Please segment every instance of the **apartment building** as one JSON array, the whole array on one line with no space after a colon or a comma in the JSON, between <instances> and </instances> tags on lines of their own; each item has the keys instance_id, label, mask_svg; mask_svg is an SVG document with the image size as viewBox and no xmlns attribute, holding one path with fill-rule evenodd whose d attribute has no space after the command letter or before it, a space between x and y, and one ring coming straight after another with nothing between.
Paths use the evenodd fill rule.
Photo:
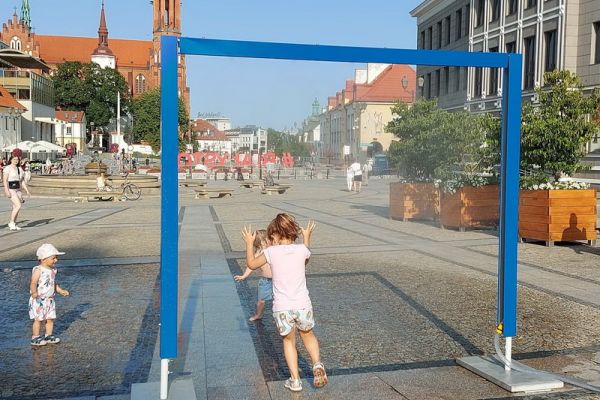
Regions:
<instances>
[{"instance_id":1,"label":"apartment building","mask_svg":"<svg viewBox=\"0 0 600 400\"><path fill-rule=\"evenodd\" d=\"M534 88L543 84L543 73L557 69L567 69L579 75L587 92L600 86L600 1L596 0L425 0L410 13L417 19L417 48L422 49L459 50L477 52L514 52L523 54L523 98L535 101ZM441 107L448 109L463 109L476 112L498 112L503 86L502 75L498 69L482 68L462 68L418 66L417 73L420 83L420 96L427 98L437 98Z\"/></svg>"}]
</instances>

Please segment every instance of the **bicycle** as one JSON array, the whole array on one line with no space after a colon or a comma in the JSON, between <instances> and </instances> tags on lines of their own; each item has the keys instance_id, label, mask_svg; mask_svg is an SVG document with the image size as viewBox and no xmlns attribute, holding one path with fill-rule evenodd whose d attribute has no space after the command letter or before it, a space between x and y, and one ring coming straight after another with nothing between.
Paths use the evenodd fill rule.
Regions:
<instances>
[{"instance_id":1,"label":"bicycle","mask_svg":"<svg viewBox=\"0 0 600 400\"><path fill-rule=\"evenodd\" d=\"M126 200L136 200L140 198L141 194L141 189L136 185L130 182L128 178L129 173L126 173L124 176L125 181L120 185L123 196Z\"/></svg>"}]
</instances>

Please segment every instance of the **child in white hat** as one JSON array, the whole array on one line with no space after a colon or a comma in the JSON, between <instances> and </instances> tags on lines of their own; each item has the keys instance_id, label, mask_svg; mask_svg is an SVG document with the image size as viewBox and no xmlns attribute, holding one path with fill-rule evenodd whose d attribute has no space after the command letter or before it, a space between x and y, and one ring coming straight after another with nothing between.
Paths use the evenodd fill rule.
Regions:
<instances>
[{"instance_id":1,"label":"child in white hat","mask_svg":"<svg viewBox=\"0 0 600 400\"><path fill-rule=\"evenodd\" d=\"M43 244L38 249L36 254L40 264L33 268L30 286L29 315L33 321L31 346L41 346L60 342L60 339L53 334L54 321L56 318L56 314L54 297L56 291L63 296L69 296L69 291L62 288L54 281L57 273L56 264L58 261L58 256L66 253L60 252L51 244ZM40 334L42 320L46 322L45 331L45 336Z\"/></svg>"}]
</instances>

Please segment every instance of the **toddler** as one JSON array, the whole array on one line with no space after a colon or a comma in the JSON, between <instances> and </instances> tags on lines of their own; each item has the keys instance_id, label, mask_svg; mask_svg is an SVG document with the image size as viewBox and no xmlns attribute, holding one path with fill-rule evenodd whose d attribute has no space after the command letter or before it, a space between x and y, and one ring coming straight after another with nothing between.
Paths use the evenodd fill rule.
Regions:
<instances>
[{"instance_id":1,"label":"toddler","mask_svg":"<svg viewBox=\"0 0 600 400\"><path fill-rule=\"evenodd\" d=\"M60 252L51 244L43 244L38 249L36 253L38 259L41 264L33 268L30 286L29 315L33 322L31 344L33 346L42 346L48 344L60 343L60 339L53 334L54 321L56 318L56 314L54 297L56 291L63 296L69 296L69 292L58 285L55 281L57 270L55 266L58 260L58 256L66 253ZM42 321L45 321L45 335L40 335L41 325Z\"/></svg>"},{"instance_id":2,"label":"toddler","mask_svg":"<svg viewBox=\"0 0 600 400\"><path fill-rule=\"evenodd\" d=\"M264 310L266 301L273 300L273 291L271 267L268 263L266 263L260 267L262 276L258 283L258 300L256 306L256 313L248 320L253 321L261 320ZM255 257L259 256L269 245L269 243L266 230L262 229L255 232L255 238L253 243L254 253ZM234 279L239 282L244 280L254 271L247 267L244 274L234 276Z\"/></svg>"}]
</instances>

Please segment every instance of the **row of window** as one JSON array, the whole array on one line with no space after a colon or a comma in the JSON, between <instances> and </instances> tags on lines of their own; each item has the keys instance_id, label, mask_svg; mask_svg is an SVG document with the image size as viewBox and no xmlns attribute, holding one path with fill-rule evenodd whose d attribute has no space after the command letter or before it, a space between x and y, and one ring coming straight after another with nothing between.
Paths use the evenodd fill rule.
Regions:
<instances>
[{"instance_id":1,"label":"row of window","mask_svg":"<svg viewBox=\"0 0 600 400\"><path fill-rule=\"evenodd\" d=\"M420 32L420 37L419 48L424 49L438 49L451 43L452 21L452 16L450 15L436 23L435 38L435 44L434 41L434 31L432 26ZM469 24L470 7L468 4L464 10L464 14L462 8L455 11L454 16L454 39L459 40L464 36L468 36L470 27ZM463 23L465 28L463 29Z\"/></svg>"},{"instance_id":2,"label":"row of window","mask_svg":"<svg viewBox=\"0 0 600 400\"><path fill-rule=\"evenodd\" d=\"M494 22L500 19L502 1L505 1L506 16L510 16L516 14L520 6L520 0L477 0L475 4L475 28L484 25L486 4L487 6L489 3L490 11L490 16L489 21ZM525 9L537 7L537 0L524 0Z\"/></svg>"},{"instance_id":3,"label":"row of window","mask_svg":"<svg viewBox=\"0 0 600 400\"><path fill-rule=\"evenodd\" d=\"M451 44L452 34L452 24L454 24L454 40L458 41L464 36L468 36L470 28L470 5L466 5L464 9L460 8L454 12L454 19L450 14L435 24L435 31L433 25L420 32L420 36L419 49L438 49ZM484 25L486 4L489 4L490 9L490 22L494 22L500 19L502 1L506 1L506 15L508 16L516 14L520 6L520 0L476 0L475 5L475 28ZM525 9L533 8L537 6L537 0L525 0Z\"/></svg>"},{"instance_id":4,"label":"row of window","mask_svg":"<svg viewBox=\"0 0 600 400\"><path fill-rule=\"evenodd\" d=\"M9 120L12 120L12 131L15 131L17 126L17 118L15 117L5 116L4 118L3 116L4 122L4 130L7 131L9 130Z\"/></svg>"},{"instance_id":5,"label":"row of window","mask_svg":"<svg viewBox=\"0 0 600 400\"><path fill-rule=\"evenodd\" d=\"M450 94L452 89L455 93L461 89L461 76L462 74L462 87L465 91L467 87L466 71L461 74L462 68L455 67L452 78L450 67L446 67L427 74L426 79L425 91L422 96L429 98ZM536 36L535 35L523 39L523 53L524 57L523 80L523 86L525 90L533 89L535 84L536 58ZM544 32L544 72L554 71L557 67L557 30ZM489 69L488 80L488 95L497 95L499 83L499 69ZM475 98L482 97L483 91L483 68L474 68L474 86L473 95ZM508 53L513 53L517 51L516 42L507 42L504 51ZM500 47L491 47L488 52L498 52ZM596 43L600 50L600 39ZM600 34L600 23L598 23L598 31ZM450 82L453 78L454 80L452 88Z\"/></svg>"}]
</instances>

